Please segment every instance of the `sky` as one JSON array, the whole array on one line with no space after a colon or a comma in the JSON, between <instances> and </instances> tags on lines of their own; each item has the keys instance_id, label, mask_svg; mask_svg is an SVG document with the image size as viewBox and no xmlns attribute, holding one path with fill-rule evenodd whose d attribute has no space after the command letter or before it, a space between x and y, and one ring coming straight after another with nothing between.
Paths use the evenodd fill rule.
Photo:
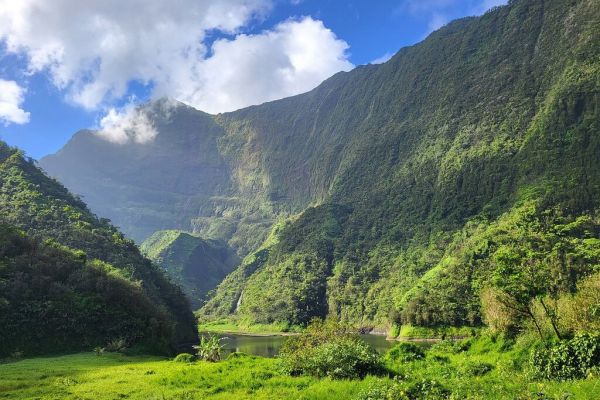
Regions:
<instances>
[{"instance_id":1,"label":"sky","mask_svg":"<svg viewBox=\"0 0 600 400\"><path fill-rule=\"evenodd\" d=\"M493 7L504 4L506 0L171 0L0 0L0 139L21 148L30 156L37 159L57 151L77 130L89 128L103 131L107 140L122 141L132 139L122 132L136 131L143 132L149 123L135 110L138 104L164 97L173 98L209 113L225 112L309 91L336 72L350 70L358 65L384 62L401 48L421 41L430 33L456 18L481 14ZM151 140L151 135L139 134L135 141Z\"/></svg>"}]
</instances>

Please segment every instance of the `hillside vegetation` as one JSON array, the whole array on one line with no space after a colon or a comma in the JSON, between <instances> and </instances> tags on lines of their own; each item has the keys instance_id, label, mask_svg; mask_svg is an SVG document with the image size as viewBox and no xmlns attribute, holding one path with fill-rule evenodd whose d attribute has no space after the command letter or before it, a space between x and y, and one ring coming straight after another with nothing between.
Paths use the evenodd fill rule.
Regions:
<instances>
[{"instance_id":1,"label":"hillside vegetation","mask_svg":"<svg viewBox=\"0 0 600 400\"><path fill-rule=\"evenodd\" d=\"M594 1L514 1L479 18L470 18L453 22L418 45L403 50L383 66L369 66L335 77L310 94L222 116L230 121L243 115L248 126L276 125L289 120L304 121L302 117L269 110L294 103L292 114L313 110L311 101L334 105L321 117L334 123L321 122L308 141L298 139L285 162L287 166L304 157L303 145L326 152L333 147L319 143L311 147L310 140L346 136L329 160L340 159L332 176L325 173L330 167L319 166L294 182L294 190L313 184L318 177L330 177L322 189L329 193L316 208L309 208L279 231L277 243L259 251L261 266L246 262L239 269L257 271L242 279L232 279L242 274L232 273L202 311L209 318L231 315L238 319L262 324L285 320L291 324L305 324L311 317L331 315L366 326L416 325L433 327L440 326L481 325L484 318L480 298L484 292L513 296L509 281L527 288L523 303L545 296L556 298L575 291L578 280L598 270L598 217L600 174L598 131L600 75L599 38L600 9ZM328 159L324 153L316 155L319 164ZM539 275L533 278L526 276L534 268ZM288 140L272 133L273 140Z\"/></svg>"},{"instance_id":2,"label":"hillside vegetation","mask_svg":"<svg viewBox=\"0 0 600 400\"><path fill-rule=\"evenodd\" d=\"M180 289L167 280L160 269L141 255L133 242L127 239L104 219L99 219L92 214L81 200L73 196L60 184L44 175L31 160L24 158L21 152L0 142L0 278L0 357L16 353L35 354L61 352L102 347L114 341L122 341L126 346L150 352L168 353L197 341L195 322L188 303Z\"/></svg>"},{"instance_id":3,"label":"hillside vegetation","mask_svg":"<svg viewBox=\"0 0 600 400\"><path fill-rule=\"evenodd\" d=\"M182 288L190 300L193 307L198 308L203 304L209 292L213 289L239 264L239 260L234 251L222 242L214 240L205 240L181 231L168 230L156 232L142 243L140 249L143 254L163 268L171 279Z\"/></svg>"}]
</instances>

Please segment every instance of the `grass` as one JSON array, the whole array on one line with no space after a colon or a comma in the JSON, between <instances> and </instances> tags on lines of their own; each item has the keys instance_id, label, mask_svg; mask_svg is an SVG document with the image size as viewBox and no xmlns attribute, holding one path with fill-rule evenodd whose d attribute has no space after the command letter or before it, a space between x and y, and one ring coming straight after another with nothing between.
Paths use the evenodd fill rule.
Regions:
<instances>
[{"instance_id":1,"label":"grass","mask_svg":"<svg viewBox=\"0 0 600 400\"><path fill-rule=\"evenodd\" d=\"M131 357L115 354L105 354L101 356L88 353L58 357L31 359L0 365L0 399L145 399L268 399L337 399L352 398L367 382L352 382L321 380L307 377L293 378L278 374L276 366L276 360L249 356L233 357L220 363L198 362L189 364L151 357Z\"/></svg>"},{"instance_id":2,"label":"grass","mask_svg":"<svg viewBox=\"0 0 600 400\"><path fill-rule=\"evenodd\" d=\"M290 328L288 324L283 323L277 324L246 324L224 319L225 320L220 320L209 322L199 324L198 328L200 332L225 333L254 335L257 336L274 336L285 335L300 331L301 328L296 329Z\"/></svg>"},{"instance_id":3,"label":"grass","mask_svg":"<svg viewBox=\"0 0 600 400\"><path fill-rule=\"evenodd\" d=\"M89 352L58 357L28 359L0 365L0 399L219 399L355 399L361 392L393 380L389 378L368 377L364 380L338 381L308 377L290 377L279 373L277 360L244 355L234 355L219 363L197 362L188 364L155 357L133 357L110 353L99 356ZM527 374L527 361L531 340L526 338L513 345L483 337L457 344L444 343L431 348L423 360L395 364L391 360L389 366L401 375L400 384L408 388L426 380L434 380L452 391L451 399L600 399L600 380L597 376L578 381L562 382L536 381Z\"/></svg>"}]
</instances>

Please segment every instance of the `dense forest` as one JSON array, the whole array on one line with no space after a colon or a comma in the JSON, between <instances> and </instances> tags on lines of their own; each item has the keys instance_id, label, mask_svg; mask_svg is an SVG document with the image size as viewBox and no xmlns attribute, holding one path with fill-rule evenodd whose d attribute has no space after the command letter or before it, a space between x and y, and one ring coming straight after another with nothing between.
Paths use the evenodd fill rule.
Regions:
<instances>
[{"instance_id":1,"label":"dense forest","mask_svg":"<svg viewBox=\"0 0 600 400\"><path fill-rule=\"evenodd\" d=\"M206 297L239 263L239 259L234 251L224 243L216 240L207 240L179 231L169 230L156 232L140 245L141 252L147 257L163 268L172 281L182 288L191 302L192 306L198 308L203 304Z\"/></svg>"}]
</instances>

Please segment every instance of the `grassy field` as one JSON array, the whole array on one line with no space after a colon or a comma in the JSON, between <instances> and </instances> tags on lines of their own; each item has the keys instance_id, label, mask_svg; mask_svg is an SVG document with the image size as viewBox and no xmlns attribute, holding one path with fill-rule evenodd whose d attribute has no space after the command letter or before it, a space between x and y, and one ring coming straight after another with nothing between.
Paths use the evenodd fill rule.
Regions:
<instances>
[{"instance_id":1,"label":"grassy field","mask_svg":"<svg viewBox=\"0 0 600 400\"><path fill-rule=\"evenodd\" d=\"M0 399L244 399L356 399L370 389L395 382L409 389L435 380L449 390L451 399L600 399L600 378L594 377L579 381L565 382L534 381L528 375L525 363L527 350L525 344L518 344L508 349L503 349L504 344L485 340L474 340L468 350L446 349L441 346L431 348L424 359L390 366L401 378L397 379L369 377L363 380L337 381L307 377L291 377L283 375L278 371L277 360L243 355L234 355L219 363L199 362L188 364L155 357L133 357L110 353L97 356L91 352L57 357L27 359L15 362L0 364ZM433 399L424 392L414 399Z\"/></svg>"}]
</instances>

